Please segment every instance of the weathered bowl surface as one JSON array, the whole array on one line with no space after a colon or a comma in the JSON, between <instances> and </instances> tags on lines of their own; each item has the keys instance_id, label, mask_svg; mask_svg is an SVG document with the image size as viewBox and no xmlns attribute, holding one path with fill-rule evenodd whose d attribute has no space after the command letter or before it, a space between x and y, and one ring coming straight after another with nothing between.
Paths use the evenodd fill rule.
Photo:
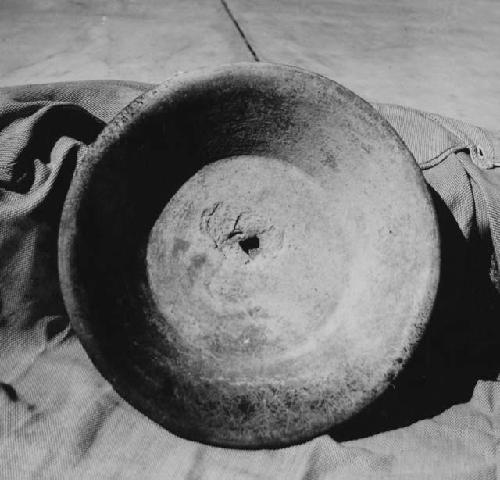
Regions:
<instances>
[{"instance_id":1,"label":"weathered bowl surface","mask_svg":"<svg viewBox=\"0 0 500 480\"><path fill-rule=\"evenodd\" d=\"M439 261L437 224L425 184L413 158L391 127L365 102L332 80L291 67L256 63L231 65L177 76L135 100L107 126L78 167L65 204L60 234L60 274L64 297L73 326L96 366L127 401L165 428L184 437L215 445L252 448L281 446L305 440L337 426L379 395L402 367L421 334L432 307L437 288Z\"/></svg>"}]
</instances>

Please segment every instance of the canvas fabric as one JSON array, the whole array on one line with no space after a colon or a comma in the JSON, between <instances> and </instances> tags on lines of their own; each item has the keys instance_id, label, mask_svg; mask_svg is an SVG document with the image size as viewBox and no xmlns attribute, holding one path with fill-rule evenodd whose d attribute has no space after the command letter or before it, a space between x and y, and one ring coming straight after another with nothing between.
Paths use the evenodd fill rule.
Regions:
<instances>
[{"instance_id":1,"label":"canvas fabric","mask_svg":"<svg viewBox=\"0 0 500 480\"><path fill-rule=\"evenodd\" d=\"M444 334L442 344L432 346L436 352L464 350L463 363L454 361L456 377L468 375L474 380L448 403L421 416L417 411L401 428L381 428L379 433L347 441L336 441L327 434L301 445L275 450L243 451L210 447L178 438L141 415L118 396L96 370L70 328L61 297L57 272L57 234L62 205L77 161L81 161L86 148L118 111L152 85L118 81L92 81L2 88L0 96L0 479L25 479L308 479L498 479L500 428L500 385L496 361L500 355L496 349L497 333L498 269L500 250L500 135L459 121L394 105L374 105L404 140L422 170L438 209L443 233L454 232L442 245L450 286L455 278L462 278L459 291L445 291L449 298L473 297L472 307L458 311L451 300L440 305ZM411 396L399 398L394 411L413 411ZM491 346L486 358L478 354ZM467 347L475 343L477 351Z\"/></svg>"}]
</instances>

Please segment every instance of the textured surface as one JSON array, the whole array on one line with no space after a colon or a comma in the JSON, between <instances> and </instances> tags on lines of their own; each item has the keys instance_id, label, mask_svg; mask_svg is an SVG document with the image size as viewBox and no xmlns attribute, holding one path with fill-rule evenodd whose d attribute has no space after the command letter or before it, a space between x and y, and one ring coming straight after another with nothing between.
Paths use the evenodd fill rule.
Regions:
<instances>
[{"instance_id":1,"label":"textured surface","mask_svg":"<svg viewBox=\"0 0 500 480\"><path fill-rule=\"evenodd\" d=\"M261 60L293 64L327 75L371 101L401 104L449 116L499 131L498 116L500 109L500 29L500 3L495 0L440 0L403 1L381 0L367 2L359 0L228 0L227 3ZM107 0L103 1L5 0L0 3L0 84L40 83L48 81L113 78L161 82L173 71L226 62L251 60L251 56L218 0L178 0L165 2L157 0Z\"/></svg>"},{"instance_id":2,"label":"textured surface","mask_svg":"<svg viewBox=\"0 0 500 480\"><path fill-rule=\"evenodd\" d=\"M437 289L439 266L437 227L429 195L413 158L383 118L370 106L331 80L301 70L254 63L181 75L139 98L109 124L82 162L69 192L60 233L60 268L63 293L73 324L95 362L123 396L140 410L181 436L220 445L257 447L290 444L318 434L347 419L380 393L402 366L427 322ZM249 257L238 241L251 237L263 240ZM149 236L152 222L156 223L145 255L144 238ZM176 191L175 197L157 221L157 215ZM380 189L387 175L392 180Z\"/></svg>"},{"instance_id":3,"label":"textured surface","mask_svg":"<svg viewBox=\"0 0 500 480\"><path fill-rule=\"evenodd\" d=\"M232 10L260 59L300 66L333 78L370 101L402 104L456 118L499 131L500 91L500 53L497 47L500 43L500 3L495 0L466 1L462 0L409 0L397 1L379 0L367 2L363 0L316 0L307 2L299 0L231 0Z\"/></svg>"},{"instance_id":4,"label":"textured surface","mask_svg":"<svg viewBox=\"0 0 500 480\"><path fill-rule=\"evenodd\" d=\"M10 301L1 305L9 314L1 329L0 440L1 476L7 479L149 479L182 478L191 479L278 478L292 479L357 478L447 478L460 479L495 478L498 453L498 382L494 382L500 370L499 347L499 297L489 279L491 252L490 236L497 254L500 250L500 231L497 224L500 201L500 176L497 171L480 168L477 156L466 153L477 137L496 138L479 129L455 122L451 131L448 120L399 107L379 106L380 110L395 127L408 145L424 147L413 151L428 183L436 192L433 198L439 214L444 243L442 298L415 363L389 388L389 398L358 419L358 427L345 432L353 439L384 432L355 442L336 443L327 435L294 448L248 452L214 448L183 440L152 423L117 396L99 374L67 326L67 317L57 304L47 305L38 288L38 272L43 269L45 291L60 292L56 270L58 217L77 155L102 127L102 123L82 108L53 105L47 98L76 102L104 120L134 96L131 84L86 82L79 84L1 90L1 119L7 127L1 132L2 185L0 243L1 259L6 251L19 270L0 262L1 291ZM486 160L498 159L494 150L487 153ZM137 95L147 86L135 84ZM430 419L447 408L443 415Z\"/></svg>"},{"instance_id":5,"label":"textured surface","mask_svg":"<svg viewBox=\"0 0 500 480\"><path fill-rule=\"evenodd\" d=\"M2 85L85 79L120 79L160 83L176 71L229 62L252 60L248 52L218 1L197 0L166 2L158 0L143 2L110 0L104 1L52 1L10 0L0 2L0 74Z\"/></svg>"}]
</instances>

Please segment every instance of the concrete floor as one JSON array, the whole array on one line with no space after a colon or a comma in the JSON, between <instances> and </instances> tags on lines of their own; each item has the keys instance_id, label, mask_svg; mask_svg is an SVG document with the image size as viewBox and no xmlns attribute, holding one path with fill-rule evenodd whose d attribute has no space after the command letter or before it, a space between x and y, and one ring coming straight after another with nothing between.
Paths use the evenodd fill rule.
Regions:
<instances>
[{"instance_id":1,"label":"concrete floor","mask_svg":"<svg viewBox=\"0 0 500 480\"><path fill-rule=\"evenodd\" d=\"M370 101L399 103L450 116L495 130L500 130L500 3L495 0L321 0L227 0L227 4L260 60L293 64L330 76ZM0 85L97 78L106 79L112 78L159 82L175 72L200 66L240 61L252 61L252 56L220 0L3 0L0 5Z\"/></svg>"}]
</instances>

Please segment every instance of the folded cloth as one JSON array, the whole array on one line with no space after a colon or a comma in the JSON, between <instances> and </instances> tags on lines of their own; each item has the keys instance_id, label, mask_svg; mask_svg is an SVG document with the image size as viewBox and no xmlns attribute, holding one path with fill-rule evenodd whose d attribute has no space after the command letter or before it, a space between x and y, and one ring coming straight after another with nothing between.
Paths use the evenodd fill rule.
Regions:
<instances>
[{"instance_id":1,"label":"folded cloth","mask_svg":"<svg viewBox=\"0 0 500 480\"><path fill-rule=\"evenodd\" d=\"M0 96L0 479L185 479L284 478L288 479L357 478L444 478L484 479L497 478L500 407L500 348L499 302L500 226L500 135L455 120L394 105L374 105L402 137L420 166L433 196L442 234L442 276L438 299L428 332L406 371L383 396L334 438L326 435L298 446L278 450L242 451L209 447L178 438L153 423L120 399L95 369L69 327L60 292L57 271L57 237L60 212L75 167L108 120L151 85L117 81L92 81L2 88Z\"/></svg>"}]
</instances>

